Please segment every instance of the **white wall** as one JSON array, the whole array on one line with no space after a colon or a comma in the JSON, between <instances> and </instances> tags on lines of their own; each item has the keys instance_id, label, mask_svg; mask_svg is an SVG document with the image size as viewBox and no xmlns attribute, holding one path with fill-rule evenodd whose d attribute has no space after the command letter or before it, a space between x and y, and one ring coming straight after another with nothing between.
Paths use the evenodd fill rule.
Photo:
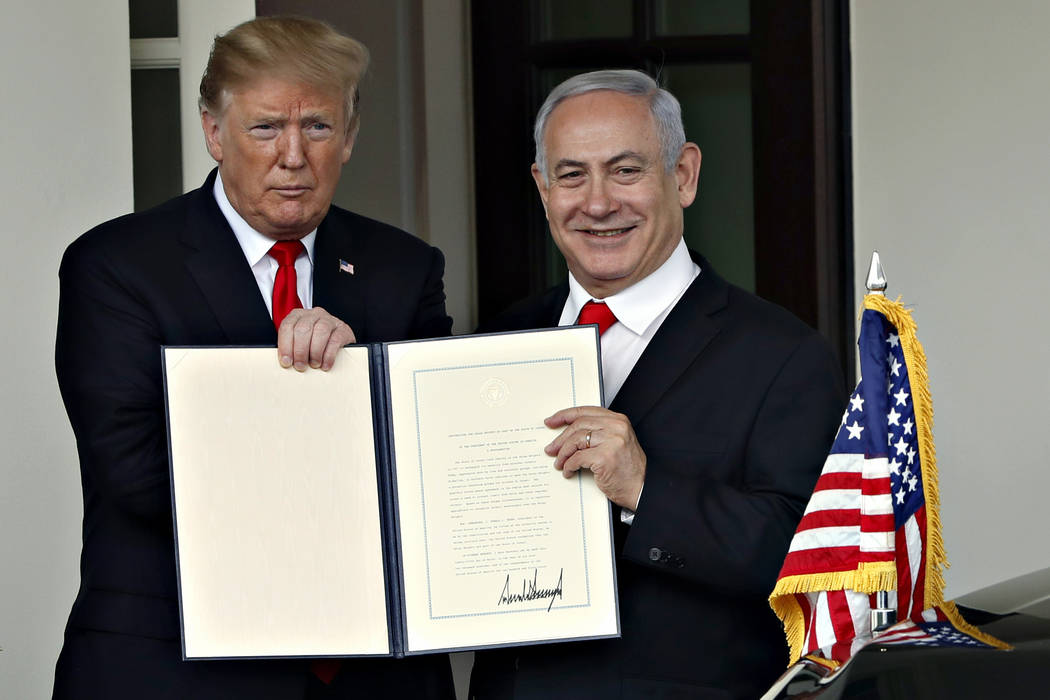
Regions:
<instances>
[{"instance_id":1,"label":"white wall","mask_svg":"<svg viewBox=\"0 0 1050 700\"><path fill-rule=\"evenodd\" d=\"M78 585L82 505L75 446L54 377L53 350L58 298L57 270L64 247L92 225L130 211L133 207L128 22L127 0L76 3L68 0L38 0L33 3L7 4L0 34L0 85L11 107L3 112L0 136L4 162L0 183L3 211L0 289L8 302L0 414L0 698L48 697L65 622ZM377 62L372 87L390 107L369 112L361 134L370 147L357 149L344 176L359 199L368 200L363 211L419 233L446 251L448 304L460 332L474 328L474 309L469 64L466 0L437 0L420 3L398 0L392 23L371 22L381 33L371 43ZM251 15L253 0L224 0L219 6L202 0L182 0L180 26L196 30L182 37L184 58L195 62L183 84L195 87L213 34ZM207 157L196 125L182 143L194 155ZM190 158L187 170L195 187L211 164ZM395 181L384 186L375 175L395 163ZM431 175L426 163L442 164ZM387 217L368 208L388 209ZM377 3L370 18L382 14Z\"/></svg>"},{"instance_id":2,"label":"white wall","mask_svg":"<svg viewBox=\"0 0 1050 700\"><path fill-rule=\"evenodd\" d=\"M0 282L6 302L0 419L0 633L0 695L6 698L49 698L54 668L65 622L79 581L78 564L82 508L75 446L60 400L53 367L53 348L58 296L57 271L63 248L89 226L132 209L128 8L126 0L96 0L90 3L38 0L32 3L6 3L0 33L0 84L8 106L0 114L4 168L0 169L0 191L4 215L0 230L2 248Z\"/></svg>"},{"instance_id":3,"label":"white wall","mask_svg":"<svg viewBox=\"0 0 1050 700\"><path fill-rule=\"evenodd\" d=\"M994 3L971 0L853 0L851 4L856 281L859 300L871 250L880 252L889 283L888 295L913 306L920 338L927 352L934 407L945 541L953 566L947 573L947 597L955 597L1004 579L1050 566L1046 497L1050 490L1050 403L1050 380L1048 315L1050 244L1050 97L1046 67L1050 54L1045 35L1050 23L1050 4L1036 0L1005 0Z\"/></svg>"}]
</instances>

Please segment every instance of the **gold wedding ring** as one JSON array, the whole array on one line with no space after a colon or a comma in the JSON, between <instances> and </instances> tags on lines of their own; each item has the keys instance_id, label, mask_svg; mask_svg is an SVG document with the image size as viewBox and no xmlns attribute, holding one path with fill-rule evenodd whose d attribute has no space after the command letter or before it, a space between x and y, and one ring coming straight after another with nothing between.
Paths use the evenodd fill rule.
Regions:
<instances>
[{"instance_id":1,"label":"gold wedding ring","mask_svg":"<svg viewBox=\"0 0 1050 700\"><path fill-rule=\"evenodd\" d=\"M589 431L586 436L585 440L586 444L586 448L590 448L591 446L591 437L592 431Z\"/></svg>"}]
</instances>

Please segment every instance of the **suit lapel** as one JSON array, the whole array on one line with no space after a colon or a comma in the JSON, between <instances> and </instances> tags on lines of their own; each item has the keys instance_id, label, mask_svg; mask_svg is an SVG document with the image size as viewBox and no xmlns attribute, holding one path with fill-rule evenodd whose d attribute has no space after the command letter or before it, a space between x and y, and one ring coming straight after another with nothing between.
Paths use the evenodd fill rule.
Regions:
<instances>
[{"instance_id":1,"label":"suit lapel","mask_svg":"<svg viewBox=\"0 0 1050 700\"><path fill-rule=\"evenodd\" d=\"M334 316L346 322L353 330L360 343L368 338L367 319L368 301L367 297L369 272L367 260L360 259L361 253L354 247L352 233L341 229L331 223L331 213L320 225L315 245L313 304L322 307ZM343 263L351 265L353 272L340 268Z\"/></svg>"},{"instance_id":2,"label":"suit lapel","mask_svg":"<svg viewBox=\"0 0 1050 700\"><path fill-rule=\"evenodd\" d=\"M188 249L185 262L188 271L202 291L208 304L230 344L271 345L276 343L276 333L252 271L227 221L220 211L212 193L215 176L214 170L201 189L191 194L194 199L188 209L186 226L181 235L181 241Z\"/></svg>"},{"instance_id":3,"label":"suit lapel","mask_svg":"<svg viewBox=\"0 0 1050 700\"><path fill-rule=\"evenodd\" d=\"M701 272L672 310L640 357L609 409L626 414L635 425L639 424L648 412L695 360L720 330L718 324L709 317L727 304L728 285L701 256L694 255L694 259L701 266Z\"/></svg>"},{"instance_id":4,"label":"suit lapel","mask_svg":"<svg viewBox=\"0 0 1050 700\"><path fill-rule=\"evenodd\" d=\"M543 317L537 321L546 325L546 327L557 327L568 296L569 290L568 281L566 280L554 288L551 293L546 296L544 305L541 311ZM540 327L538 322L537 327Z\"/></svg>"}]
</instances>

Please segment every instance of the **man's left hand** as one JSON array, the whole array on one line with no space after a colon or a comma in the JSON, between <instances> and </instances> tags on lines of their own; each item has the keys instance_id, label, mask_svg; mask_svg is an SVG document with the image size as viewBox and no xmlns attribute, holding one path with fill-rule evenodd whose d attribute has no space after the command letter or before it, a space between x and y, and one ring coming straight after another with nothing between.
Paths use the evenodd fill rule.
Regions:
<instances>
[{"instance_id":1,"label":"man's left hand","mask_svg":"<svg viewBox=\"0 0 1050 700\"><path fill-rule=\"evenodd\" d=\"M556 456L555 465L569 479L581 468L590 469L598 486L610 501L631 510L636 509L644 481L646 466L646 458L629 420L626 416L595 406L565 408L544 420L549 429L566 426L559 436L545 448L546 454Z\"/></svg>"},{"instance_id":2,"label":"man's left hand","mask_svg":"<svg viewBox=\"0 0 1050 700\"><path fill-rule=\"evenodd\" d=\"M281 366L286 368L292 367L301 372L310 367L327 371L332 367L339 350L346 345L356 342L355 334L348 324L335 317L319 306L309 309L293 309L282 321L278 330L278 355Z\"/></svg>"}]
</instances>

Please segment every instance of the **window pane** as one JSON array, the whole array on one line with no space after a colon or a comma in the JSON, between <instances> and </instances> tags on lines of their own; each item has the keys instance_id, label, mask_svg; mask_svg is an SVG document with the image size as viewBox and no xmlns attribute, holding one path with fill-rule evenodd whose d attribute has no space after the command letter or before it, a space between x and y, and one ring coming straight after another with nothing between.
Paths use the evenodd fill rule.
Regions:
<instances>
[{"instance_id":1,"label":"window pane","mask_svg":"<svg viewBox=\"0 0 1050 700\"><path fill-rule=\"evenodd\" d=\"M177 14L177 0L129 0L130 39L177 37L178 33Z\"/></svg>"},{"instance_id":2,"label":"window pane","mask_svg":"<svg viewBox=\"0 0 1050 700\"><path fill-rule=\"evenodd\" d=\"M685 238L688 245L706 256L723 277L752 292L755 287L754 251L753 166L751 127L751 100L750 67L745 64L712 64L706 65L665 67L667 87L681 102L687 139L698 144L702 153L700 184L696 200L685 212Z\"/></svg>"},{"instance_id":3,"label":"window pane","mask_svg":"<svg viewBox=\"0 0 1050 700\"><path fill-rule=\"evenodd\" d=\"M632 35L633 19L632 0L541 0L539 4L540 14L539 40L556 40L623 37Z\"/></svg>"},{"instance_id":4,"label":"window pane","mask_svg":"<svg viewBox=\"0 0 1050 700\"><path fill-rule=\"evenodd\" d=\"M179 71L174 69L131 70L132 125L134 203L136 212L147 209L182 193L181 131L179 109Z\"/></svg>"},{"instance_id":5,"label":"window pane","mask_svg":"<svg viewBox=\"0 0 1050 700\"><path fill-rule=\"evenodd\" d=\"M656 34L678 36L687 35L709 35L748 34L750 30L749 0L704 0L685 2L678 0L657 0L655 9L656 13Z\"/></svg>"}]
</instances>

